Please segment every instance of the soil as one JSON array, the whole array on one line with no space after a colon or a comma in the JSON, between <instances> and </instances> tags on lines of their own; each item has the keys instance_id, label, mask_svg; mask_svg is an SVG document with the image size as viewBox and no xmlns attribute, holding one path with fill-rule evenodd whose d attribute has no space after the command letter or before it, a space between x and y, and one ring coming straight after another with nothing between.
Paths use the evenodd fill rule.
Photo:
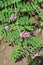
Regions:
<instances>
[{"instance_id":1,"label":"soil","mask_svg":"<svg viewBox=\"0 0 43 65\"><path fill-rule=\"evenodd\" d=\"M10 43L4 43L2 42L0 46L0 65L27 65L27 59L26 58L22 59L22 61L15 63L15 61L13 60L11 60L10 56L13 49L14 48L10 46L10 48L8 44Z\"/></svg>"}]
</instances>

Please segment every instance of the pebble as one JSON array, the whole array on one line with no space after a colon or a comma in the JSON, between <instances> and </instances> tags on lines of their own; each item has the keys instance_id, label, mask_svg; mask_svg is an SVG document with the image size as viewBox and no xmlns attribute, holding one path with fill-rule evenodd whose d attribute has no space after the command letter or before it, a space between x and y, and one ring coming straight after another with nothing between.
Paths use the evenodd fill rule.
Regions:
<instances>
[{"instance_id":1,"label":"pebble","mask_svg":"<svg viewBox=\"0 0 43 65\"><path fill-rule=\"evenodd\" d=\"M6 64L6 60L4 60L3 63Z\"/></svg>"},{"instance_id":2,"label":"pebble","mask_svg":"<svg viewBox=\"0 0 43 65\"><path fill-rule=\"evenodd\" d=\"M5 48L5 47L4 45L1 50L2 52Z\"/></svg>"},{"instance_id":3,"label":"pebble","mask_svg":"<svg viewBox=\"0 0 43 65\"><path fill-rule=\"evenodd\" d=\"M42 21L40 25L43 27L43 23Z\"/></svg>"},{"instance_id":4,"label":"pebble","mask_svg":"<svg viewBox=\"0 0 43 65\"><path fill-rule=\"evenodd\" d=\"M38 56L39 53L35 53L37 54L32 54L31 57L33 59L37 56Z\"/></svg>"},{"instance_id":5,"label":"pebble","mask_svg":"<svg viewBox=\"0 0 43 65\"><path fill-rule=\"evenodd\" d=\"M41 28L38 29L39 33L41 32Z\"/></svg>"}]
</instances>

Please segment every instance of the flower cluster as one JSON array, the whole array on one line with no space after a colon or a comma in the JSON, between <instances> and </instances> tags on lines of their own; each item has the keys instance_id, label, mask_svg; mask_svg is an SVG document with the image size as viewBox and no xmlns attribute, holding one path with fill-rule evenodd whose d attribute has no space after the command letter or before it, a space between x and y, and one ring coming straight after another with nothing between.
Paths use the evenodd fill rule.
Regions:
<instances>
[{"instance_id":1,"label":"flower cluster","mask_svg":"<svg viewBox=\"0 0 43 65\"><path fill-rule=\"evenodd\" d=\"M16 20L16 16L12 15L11 14L10 20L11 22Z\"/></svg>"},{"instance_id":2,"label":"flower cluster","mask_svg":"<svg viewBox=\"0 0 43 65\"><path fill-rule=\"evenodd\" d=\"M26 32L28 31L24 32L21 32L20 35L21 38L25 38L30 36L30 32Z\"/></svg>"}]
</instances>

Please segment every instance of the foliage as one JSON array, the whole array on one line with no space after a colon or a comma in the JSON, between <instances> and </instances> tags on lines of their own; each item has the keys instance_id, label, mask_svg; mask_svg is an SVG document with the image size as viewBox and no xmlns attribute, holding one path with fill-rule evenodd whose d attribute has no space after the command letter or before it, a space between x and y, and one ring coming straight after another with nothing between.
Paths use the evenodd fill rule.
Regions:
<instances>
[{"instance_id":1,"label":"foliage","mask_svg":"<svg viewBox=\"0 0 43 65\"><path fill-rule=\"evenodd\" d=\"M6 0L8 1L4 0L0 0L0 5L2 8L5 7L9 6L14 3L20 2L20 0Z\"/></svg>"},{"instance_id":2,"label":"foliage","mask_svg":"<svg viewBox=\"0 0 43 65\"><path fill-rule=\"evenodd\" d=\"M36 4L37 3L43 2L43 0L35 0Z\"/></svg>"},{"instance_id":3,"label":"foliage","mask_svg":"<svg viewBox=\"0 0 43 65\"><path fill-rule=\"evenodd\" d=\"M10 17L11 15L16 12L18 13L19 12L19 13L21 12L23 13L26 12L30 14L32 11L35 11L36 13L41 14L42 11L40 10L40 7L38 5L37 6L35 2L31 2L31 4L28 3L29 4L21 3L21 2L19 2L19 0L17 0L17 2L15 0L14 1L12 0L12 1L9 0L8 2L10 3L10 2L13 3L14 2L15 3L16 2L15 8L16 7L16 9L14 9L12 7L9 7L9 4L6 4L7 3L7 1L5 1L5 4L3 5L5 8L0 11L0 21L8 22L10 20ZM41 16L41 19L43 18L43 16ZM17 3L18 1L19 3ZM21 5L20 7L19 5ZM8 5L6 6L6 5ZM2 2L3 2L3 1ZM1 2L0 2L1 3ZM4 5L5 5L5 6ZM8 6L8 7L7 7ZM17 6L17 7L16 6ZM40 15L39 16L40 16Z\"/></svg>"},{"instance_id":4,"label":"foliage","mask_svg":"<svg viewBox=\"0 0 43 65\"><path fill-rule=\"evenodd\" d=\"M24 17L17 18L17 21L11 24L10 24L10 29L9 30L6 30L6 32L4 34L5 35L5 38L4 39L5 42L13 42L14 40L16 40L18 44L20 40L19 39L20 39L20 33L21 31L26 31L27 30L28 31L29 30L29 31L33 31L34 30L34 26L30 25L30 22L28 21L29 20L27 16ZM7 34L7 38L5 34ZM18 28L20 29L18 30ZM18 21L18 24L17 24ZM20 32L19 31L20 30ZM15 36L15 35L17 35ZM4 31L4 30L3 31ZM13 31L12 30L13 30ZM12 38L11 38L12 37ZM18 40L19 40L19 41Z\"/></svg>"},{"instance_id":5,"label":"foliage","mask_svg":"<svg viewBox=\"0 0 43 65\"><path fill-rule=\"evenodd\" d=\"M29 53L30 55L33 54L34 51L41 46L42 42L43 41L41 41L36 37L31 36L29 37L23 40L25 41L18 46L17 45L15 46L11 56L11 58L17 60L17 57L18 59L21 55L25 55L27 57ZM22 44L23 44L23 45L22 46ZM29 45L31 46L28 46ZM27 54L27 52L28 52L28 53Z\"/></svg>"}]
</instances>

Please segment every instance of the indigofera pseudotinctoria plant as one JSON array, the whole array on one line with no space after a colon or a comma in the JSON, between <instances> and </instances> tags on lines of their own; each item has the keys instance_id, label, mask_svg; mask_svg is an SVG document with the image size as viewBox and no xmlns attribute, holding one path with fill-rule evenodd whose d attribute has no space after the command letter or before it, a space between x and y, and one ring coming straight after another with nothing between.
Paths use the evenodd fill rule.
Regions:
<instances>
[{"instance_id":1,"label":"indigofera pseudotinctoria plant","mask_svg":"<svg viewBox=\"0 0 43 65\"><path fill-rule=\"evenodd\" d=\"M32 35L32 33L35 29L35 26L31 24L31 21L35 20L34 19L34 13L32 17L32 12L36 13L39 17L38 20L41 19L39 20L43 21L43 15L40 14L43 14L43 12L39 5L38 4L43 2L43 0L30 0L32 1L24 0L0 0L0 36L4 37L3 40L3 41L8 43L9 42L14 43L14 49L11 55L11 59L17 60L18 59L22 57L20 56L25 57L23 56L27 57L29 54L31 57L32 53L34 57L34 52L41 47L42 43L43 42L36 37ZM37 26L38 21L36 24Z\"/></svg>"}]
</instances>

